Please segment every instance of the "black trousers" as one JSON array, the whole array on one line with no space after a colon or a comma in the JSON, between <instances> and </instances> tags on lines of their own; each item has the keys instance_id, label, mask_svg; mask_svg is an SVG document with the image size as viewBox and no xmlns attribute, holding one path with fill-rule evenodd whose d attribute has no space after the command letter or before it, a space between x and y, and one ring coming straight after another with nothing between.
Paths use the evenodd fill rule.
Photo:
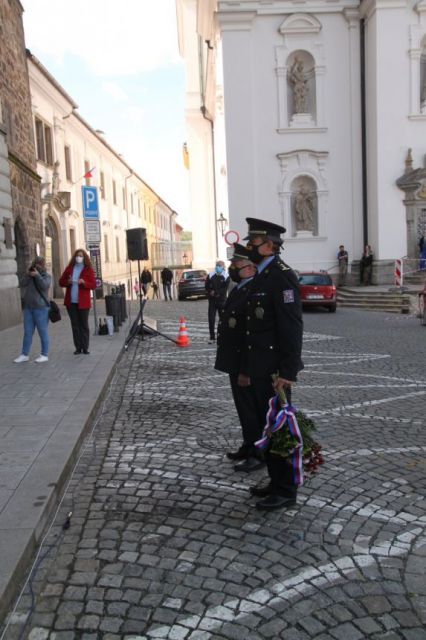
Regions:
<instances>
[{"instance_id":1,"label":"black trousers","mask_svg":"<svg viewBox=\"0 0 426 640\"><path fill-rule=\"evenodd\" d=\"M232 393L235 405L242 429L243 441L245 445L252 447L254 452L254 443L261 437L265 421L265 415L262 416L258 411L258 404L256 397L255 387L251 385L247 387L242 387L237 384L238 375L229 374ZM272 388L270 384L269 394L272 395Z\"/></svg>"},{"instance_id":2,"label":"black trousers","mask_svg":"<svg viewBox=\"0 0 426 640\"><path fill-rule=\"evenodd\" d=\"M220 300L213 299L209 299L208 308L208 319L209 327L210 339L215 339L215 328L216 314L220 314L222 310L224 305L224 301Z\"/></svg>"},{"instance_id":3,"label":"black trousers","mask_svg":"<svg viewBox=\"0 0 426 640\"><path fill-rule=\"evenodd\" d=\"M273 493L290 497L295 497L297 493L297 487L294 483L293 471L291 463L286 459L266 451L265 455L265 459ZM263 416L262 429L266 422L266 416L269 406L269 400L274 394L272 386L272 381L269 376L268 378L251 379L252 385L255 390L254 395L256 406L256 412L258 416ZM291 390L286 389L287 402L291 403Z\"/></svg>"},{"instance_id":4,"label":"black trousers","mask_svg":"<svg viewBox=\"0 0 426 640\"><path fill-rule=\"evenodd\" d=\"M89 313L90 309L79 309L77 303L72 303L67 309L70 318L73 336L73 339L76 350L88 350L90 333L88 321Z\"/></svg>"}]
</instances>

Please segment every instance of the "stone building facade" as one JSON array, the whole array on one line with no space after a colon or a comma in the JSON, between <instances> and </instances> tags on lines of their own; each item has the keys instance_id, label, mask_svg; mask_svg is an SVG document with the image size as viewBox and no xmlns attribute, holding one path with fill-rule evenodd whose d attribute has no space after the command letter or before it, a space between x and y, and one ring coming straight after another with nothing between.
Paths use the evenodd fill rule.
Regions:
<instances>
[{"instance_id":1,"label":"stone building facade","mask_svg":"<svg viewBox=\"0 0 426 640\"><path fill-rule=\"evenodd\" d=\"M40 179L37 173L36 157L32 121L32 112L22 17L23 7L18 0L0 0L0 174L1 178L0 191L0 329L19 323L21 309L18 282L19 275L25 272L29 263L37 252L43 253L43 233L41 217L40 190Z\"/></svg>"},{"instance_id":2,"label":"stone building facade","mask_svg":"<svg viewBox=\"0 0 426 640\"><path fill-rule=\"evenodd\" d=\"M190 173L203 172L205 181L210 176L202 146L193 135L194 112L201 124L200 106L206 105L212 117L216 137L221 128L217 118L219 98L224 107L228 212L229 227L242 235L246 229L245 216L267 218L286 227L285 259L298 270L325 269L336 275L338 245L344 244L350 255L353 282L358 281L357 266L365 244L371 244L374 256L373 283L392 283L396 258L410 260L410 271L418 267L418 239L426 230L426 174L424 168L426 125L426 2L422 0L306 0L176 0L180 50L186 66L187 111L188 151L191 158ZM209 207L193 207L201 228L212 226ZM203 248L194 235L195 262ZM410 166L400 180L409 148ZM203 184L201 176L195 175L197 184ZM222 162L215 147L216 162Z\"/></svg>"}]
</instances>

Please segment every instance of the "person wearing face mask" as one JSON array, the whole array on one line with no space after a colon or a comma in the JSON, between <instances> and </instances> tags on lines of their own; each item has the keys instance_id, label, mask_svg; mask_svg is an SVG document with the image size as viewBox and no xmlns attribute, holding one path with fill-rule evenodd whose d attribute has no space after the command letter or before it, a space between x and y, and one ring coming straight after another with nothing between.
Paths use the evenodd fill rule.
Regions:
<instances>
[{"instance_id":1,"label":"person wearing face mask","mask_svg":"<svg viewBox=\"0 0 426 640\"><path fill-rule=\"evenodd\" d=\"M216 263L215 270L209 274L206 279L205 286L208 298L208 318L210 338L209 343L213 343L215 340L215 328L216 314L220 314L222 312L226 299L230 279L225 269L225 265L223 261L219 260Z\"/></svg>"},{"instance_id":2,"label":"person wearing face mask","mask_svg":"<svg viewBox=\"0 0 426 640\"><path fill-rule=\"evenodd\" d=\"M64 303L67 309L70 318L75 349L74 354L89 354L89 339L90 333L88 320L91 304L91 290L96 289L96 283L95 274L88 254L82 249L75 250L75 252L68 265L61 276L59 281L59 285L66 288Z\"/></svg>"},{"instance_id":3,"label":"person wearing face mask","mask_svg":"<svg viewBox=\"0 0 426 640\"><path fill-rule=\"evenodd\" d=\"M296 381L298 372L304 367L301 359L303 332L302 310L297 277L293 270L280 259L279 254L283 242L280 235L286 231L282 226L253 218L246 218L249 228L247 248L249 257L257 266L257 273L250 286L247 303L246 333L240 372L236 383L242 386L252 386L257 408L257 415L263 417L262 428L269 407L268 403L275 390L284 389L289 403L291 399L291 386ZM265 456L269 477L267 486L252 487L249 492L254 496L262 498L255 506L261 510L270 510L290 507L295 504L297 495L296 479L291 463L283 457L266 452ZM272 384L271 374L278 374L276 382Z\"/></svg>"},{"instance_id":4,"label":"person wearing face mask","mask_svg":"<svg viewBox=\"0 0 426 640\"><path fill-rule=\"evenodd\" d=\"M238 386L237 381L241 366L242 349L244 344L246 327L246 310L247 298L251 282L256 272L256 268L248 258L248 249L240 244L234 243L234 251L228 272L230 279L237 285L230 291L218 324L215 369L229 374L230 384L235 405L242 429L243 442L238 450L226 453L229 459L237 462L234 467L235 471L253 472L265 464L257 454L254 444L262 435L262 422L261 417L256 415L256 404L253 397L251 386Z\"/></svg>"},{"instance_id":5,"label":"person wearing face mask","mask_svg":"<svg viewBox=\"0 0 426 640\"><path fill-rule=\"evenodd\" d=\"M21 355L14 360L15 363L28 362L34 331L37 328L41 343L41 355L35 359L36 363L48 362L49 340L48 330L49 314L49 308L46 304L46 299L51 283L51 275L47 273L45 261L43 257L38 256L31 264L26 275L20 279L20 286L25 288L25 292L23 300L24 334L22 350Z\"/></svg>"}]
</instances>

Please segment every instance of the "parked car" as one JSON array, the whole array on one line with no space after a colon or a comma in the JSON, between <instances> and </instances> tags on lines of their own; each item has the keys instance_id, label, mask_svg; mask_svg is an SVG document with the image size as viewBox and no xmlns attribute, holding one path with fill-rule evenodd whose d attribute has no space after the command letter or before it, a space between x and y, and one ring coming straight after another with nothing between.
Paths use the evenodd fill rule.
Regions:
<instances>
[{"instance_id":1,"label":"parked car","mask_svg":"<svg viewBox=\"0 0 426 640\"><path fill-rule=\"evenodd\" d=\"M337 307L336 298L336 289L331 278L327 273L321 272L301 272L298 274L300 289L301 299L303 307L326 307L331 312L335 312Z\"/></svg>"},{"instance_id":2,"label":"parked car","mask_svg":"<svg viewBox=\"0 0 426 640\"><path fill-rule=\"evenodd\" d=\"M180 279L178 283L178 300L184 300L189 297L206 297L205 282L208 275L208 272L204 270L198 270L192 269L183 271Z\"/></svg>"}]
</instances>

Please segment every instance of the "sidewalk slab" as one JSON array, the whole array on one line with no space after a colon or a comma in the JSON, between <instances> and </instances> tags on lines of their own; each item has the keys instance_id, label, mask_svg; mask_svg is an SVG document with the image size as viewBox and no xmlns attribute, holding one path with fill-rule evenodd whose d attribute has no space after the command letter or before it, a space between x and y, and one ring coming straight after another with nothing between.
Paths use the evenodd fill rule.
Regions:
<instances>
[{"instance_id":1,"label":"sidewalk slab","mask_svg":"<svg viewBox=\"0 0 426 640\"><path fill-rule=\"evenodd\" d=\"M39 354L39 335L35 333L29 362L16 365L13 361L21 352L23 329L21 325L0 332L0 621L19 591L31 558L72 468L80 447L114 371L115 364L121 353L128 328L126 323L112 336L90 336L90 355L75 356L70 323L65 311L60 322L49 326L51 349L48 363L37 364L33 361ZM94 320L90 316L90 329L94 333Z\"/></svg>"}]
</instances>

